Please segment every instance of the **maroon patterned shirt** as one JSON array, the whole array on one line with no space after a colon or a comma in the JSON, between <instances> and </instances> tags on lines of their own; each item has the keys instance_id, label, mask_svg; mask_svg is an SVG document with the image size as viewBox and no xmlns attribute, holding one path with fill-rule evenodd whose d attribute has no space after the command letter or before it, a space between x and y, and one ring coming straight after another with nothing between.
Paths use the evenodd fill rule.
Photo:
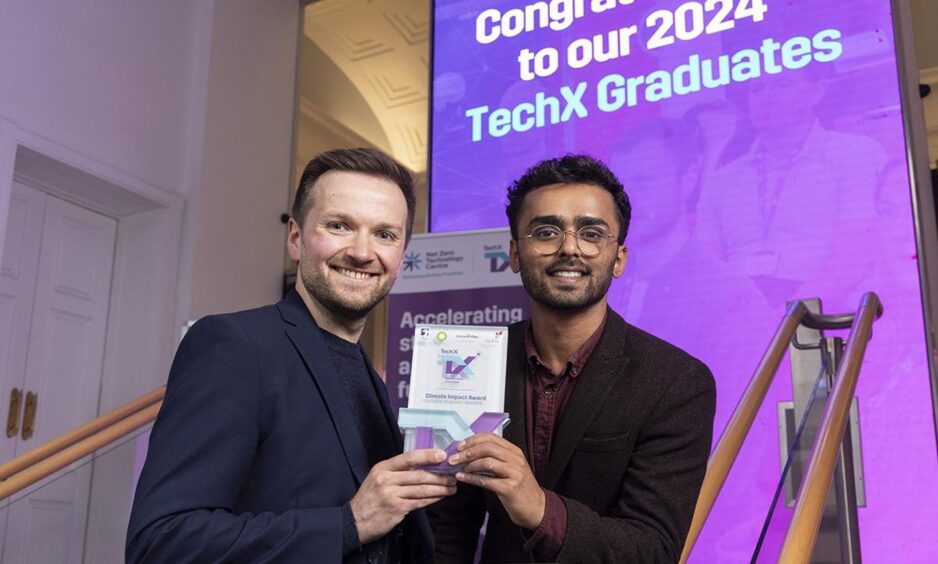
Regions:
<instances>
[{"instance_id":1,"label":"maroon patterned shirt","mask_svg":"<svg viewBox=\"0 0 938 564\"><path fill-rule=\"evenodd\" d=\"M532 324L528 326L525 336L525 348L528 361L527 366L526 394L527 408L526 414L527 448L530 458L529 462L539 483L550 456L552 445L563 410L571 395L578 376L601 338L606 322L605 316L595 332L569 357L561 374L553 374L540 360L533 335ZM544 489L546 500L544 517L539 527L530 534L524 534L526 551L533 551L539 560L554 561L565 539L567 512L562 500L557 493Z\"/></svg>"}]
</instances>

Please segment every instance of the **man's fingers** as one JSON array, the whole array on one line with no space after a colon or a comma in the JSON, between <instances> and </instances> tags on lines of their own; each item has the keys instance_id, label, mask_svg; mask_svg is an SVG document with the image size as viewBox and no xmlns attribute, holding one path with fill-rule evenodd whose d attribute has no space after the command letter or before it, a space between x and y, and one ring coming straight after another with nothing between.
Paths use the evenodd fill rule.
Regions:
<instances>
[{"instance_id":1,"label":"man's fingers","mask_svg":"<svg viewBox=\"0 0 938 564\"><path fill-rule=\"evenodd\" d=\"M384 489L411 486L427 485L448 486L456 485L455 479L452 475L435 473L424 470L409 470L391 471L386 469L378 469L377 466L372 471L370 475L371 482L378 488Z\"/></svg>"},{"instance_id":2,"label":"man's fingers","mask_svg":"<svg viewBox=\"0 0 938 564\"><path fill-rule=\"evenodd\" d=\"M390 474L392 482L388 482L400 486L425 485L432 485L451 486L456 484L454 476L447 474L443 474L431 472L424 470L409 470L396 472Z\"/></svg>"},{"instance_id":3,"label":"man's fingers","mask_svg":"<svg viewBox=\"0 0 938 564\"><path fill-rule=\"evenodd\" d=\"M460 451L471 449L484 445L493 445L513 454L519 455L523 457L522 451L515 445L503 438L493 433L482 433L471 436L461 443L458 447Z\"/></svg>"},{"instance_id":4,"label":"man's fingers","mask_svg":"<svg viewBox=\"0 0 938 564\"><path fill-rule=\"evenodd\" d=\"M487 458L492 458L503 461L508 461L515 457L513 452L503 447L501 444L493 442L480 442L464 448L449 458L450 465L464 464L476 460Z\"/></svg>"},{"instance_id":5,"label":"man's fingers","mask_svg":"<svg viewBox=\"0 0 938 564\"><path fill-rule=\"evenodd\" d=\"M482 433L480 434L472 435L458 445L458 449L461 451L468 449L481 447L481 446L490 444L497 445L507 441L492 433Z\"/></svg>"},{"instance_id":6,"label":"man's fingers","mask_svg":"<svg viewBox=\"0 0 938 564\"><path fill-rule=\"evenodd\" d=\"M439 485L431 485L425 484L423 485L402 486L396 493L399 498L407 500L420 500L432 498L439 499L452 495L456 492L456 485L450 485L443 486Z\"/></svg>"},{"instance_id":7,"label":"man's fingers","mask_svg":"<svg viewBox=\"0 0 938 564\"><path fill-rule=\"evenodd\" d=\"M435 464L443 461L446 457L445 451L438 449L419 449L400 454L380 463L383 467L389 470L394 471L406 470L420 466Z\"/></svg>"},{"instance_id":8,"label":"man's fingers","mask_svg":"<svg viewBox=\"0 0 938 564\"><path fill-rule=\"evenodd\" d=\"M456 474L456 479L460 482L480 487L497 493L500 486L500 481L496 478L489 476L464 472L460 472Z\"/></svg>"},{"instance_id":9,"label":"man's fingers","mask_svg":"<svg viewBox=\"0 0 938 564\"><path fill-rule=\"evenodd\" d=\"M478 474L483 473L490 474L495 477L502 478L509 477L510 472L507 464L494 458L488 457L472 461L463 467L462 472L467 473Z\"/></svg>"}]
</instances>

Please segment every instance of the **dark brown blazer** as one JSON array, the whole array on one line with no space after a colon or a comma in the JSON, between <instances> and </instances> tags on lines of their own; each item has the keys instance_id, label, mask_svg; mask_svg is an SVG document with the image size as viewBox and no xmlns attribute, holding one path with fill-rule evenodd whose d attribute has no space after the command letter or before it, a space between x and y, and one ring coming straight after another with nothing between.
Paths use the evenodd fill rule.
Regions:
<instances>
[{"instance_id":1,"label":"dark brown blazer","mask_svg":"<svg viewBox=\"0 0 938 564\"><path fill-rule=\"evenodd\" d=\"M593 562L677 562L690 524L710 450L715 406L715 384L707 366L679 349L627 323L610 308L603 335L580 375L562 416L548 463L538 480L541 486L560 495L567 510L566 534L557 561L581 564ZM482 552L482 562L532 562L535 556L525 551L522 530L513 524L494 494L461 483L457 494L429 508L436 541L437 563L471 563L485 511L490 514ZM528 454L526 445L525 400L526 365L524 337L528 321L510 326L505 406L512 419L503 436Z\"/></svg>"}]
</instances>

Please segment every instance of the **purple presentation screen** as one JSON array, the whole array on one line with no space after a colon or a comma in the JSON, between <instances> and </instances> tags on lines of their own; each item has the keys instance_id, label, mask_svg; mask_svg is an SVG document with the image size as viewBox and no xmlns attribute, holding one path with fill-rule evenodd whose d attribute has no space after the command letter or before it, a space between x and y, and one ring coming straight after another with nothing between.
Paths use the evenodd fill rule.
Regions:
<instances>
[{"instance_id":1,"label":"purple presentation screen","mask_svg":"<svg viewBox=\"0 0 938 564\"><path fill-rule=\"evenodd\" d=\"M431 227L434 232L505 226L505 188L534 162L568 152L587 153L604 160L620 177L634 205L628 268L610 291L610 304L629 321L680 346L709 364L718 382L715 439L720 434L784 312L786 300L820 296L827 312L854 311L863 291L877 291L886 311L875 327L858 388L867 505L859 510L862 555L872 561L921 560L938 553L938 468L891 11L887 0L578 0L564 1L436 0L434 12L431 172ZM693 558L700 561L740 561L750 557L780 473L776 405L793 397L784 365L696 548Z\"/></svg>"}]
</instances>

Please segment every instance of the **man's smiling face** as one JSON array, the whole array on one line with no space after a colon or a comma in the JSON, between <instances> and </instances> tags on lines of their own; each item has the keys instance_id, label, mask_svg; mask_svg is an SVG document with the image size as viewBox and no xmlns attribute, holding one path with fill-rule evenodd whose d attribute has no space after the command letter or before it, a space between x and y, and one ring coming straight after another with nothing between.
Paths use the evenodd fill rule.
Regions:
<instances>
[{"instance_id":1,"label":"man's smiling face","mask_svg":"<svg viewBox=\"0 0 938 564\"><path fill-rule=\"evenodd\" d=\"M350 320L361 319L388 294L400 271L405 245L407 218L407 204L400 188L390 180L356 172L328 171L317 180L310 192L311 205L301 227L291 219L289 227L288 246L291 259L298 261L298 273L303 286L317 307Z\"/></svg>"},{"instance_id":2,"label":"man's smiling face","mask_svg":"<svg viewBox=\"0 0 938 564\"><path fill-rule=\"evenodd\" d=\"M610 239L598 255L591 257L585 256L579 248L577 238L571 233L587 225L603 226L612 234L619 233L615 202L611 194L602 188L589 184L554 184L533 190L525 196L517 221L519 239L511 241L511 262L513 271L520 272L524 287L534 301L547 308L563 310L587 309L598 304L605 308L605 297L613 276L618 277L624 270L627 255L625 247L617 244L616 239ZM531 240L526 237L534 228L544 225L553 225L564 231L568 231L559 250L553 254L544 256L536 251Z\"/></svg>"}]
</instances>

